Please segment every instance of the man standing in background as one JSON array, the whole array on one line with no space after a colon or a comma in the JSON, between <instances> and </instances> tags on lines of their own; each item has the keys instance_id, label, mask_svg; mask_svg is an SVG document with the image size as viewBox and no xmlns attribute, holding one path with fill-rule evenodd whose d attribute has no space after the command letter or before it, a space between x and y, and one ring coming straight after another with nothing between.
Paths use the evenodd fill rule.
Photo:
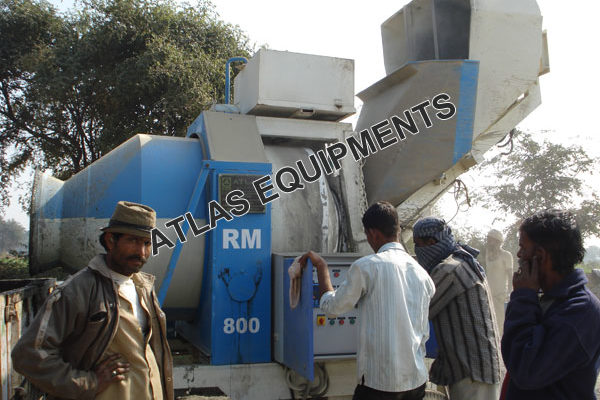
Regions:
<instances>
[{"instance_id":1,"label":"man standing in background","mask_svg":"<svg viewBox=\"0 0 600 400\"><path fill-rule=\"evenodd\" d=\"M503 329L505 311L505 304L512 289L513 260L512 254L501 247L504 240L502 233L496 229L492 229L488 232L486 246L485 263L487 278L491 293L496 318L499 331L501 337Z\"/></svg>"},{"instance_id":2,"label":"man standing in background","mask_svg":"<svg viewBox=\"0 0 600 400\"><path fill-rule=\"evenodd\" d=\"M442 219L431 217L419 219L413 228L413 236L417 260L427 270L435 284L436 291L429 308L429 317L432 321L438 345L438 354L431 368L429 380L439 385L449 385L451 400L490 400L499 398L500 386L499 338L488 285L483 269L476 259L479 251L466 245L459 244L455 241L450 228Z\"/></svg>"},{"instance_id":3,"label":"man standing in background","mask_svg":"<svg viewBox=\"0 0 600 400\"><path fill-rule=\"evenodd\" d=\"M506 314L505 330L502 340L502 353L509 377L506 383L506 400L595 399L595 390L600 352L600 300L586 288L587 279L583 270L574 267L582 261L585 252L580 231L573 214L563 210L545 210L537 213L525 219L520 226L519 237L519 269L514 273L513 282L514 290L511 294Z\"/></svg>"}]
</instances>

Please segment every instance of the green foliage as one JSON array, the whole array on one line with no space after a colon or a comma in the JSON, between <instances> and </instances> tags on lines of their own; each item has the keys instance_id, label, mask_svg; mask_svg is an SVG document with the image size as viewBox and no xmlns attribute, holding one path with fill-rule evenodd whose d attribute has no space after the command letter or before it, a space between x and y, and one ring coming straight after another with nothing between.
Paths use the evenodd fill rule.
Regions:
<instances>
[{"instance_id":1,"label":"green foliage","mask_svg":"<svg viewBox=\"0 0 600 400\"><path fill-rule=\"evenodd\" d=\"M70 275L61 267L57 267L32 276L30 274L28 264L28 258L20 256L7 256L0 258L0 279L18 279L41 278L55 278L58 280L64 280Z\"/></svg>"},{"instance_id":2,"label":"green foliage","mask_svg":"<svg viewBox=\"0 0 600 400\"><path fill-rule=\"evenodd\" d=\"M586 253L583 262L587 264L591 264L593 263L599 266L600 266L600 247L598 246L593 245L586 248ZM594 267L597 268L599 267Z\"/></svg>"},{"instance_id":3,"label":"green foliage","mask_svg":"<svg viewBox=\"0 0 600 400\"><path fill-rule=\"evenodd\" d=\"M0 215L0 255L1 255L12 250L21 251L25 249L28 241L27 233L24 227L14 220L4 220Z\"/></svg>"},{"instance_id":4,"label":"green foliage","mask_svg":"<svg viewBox=\"0 0 600 400\"><path fill-rule=\"evenodd\" d=\"M477 258L479 262L483 265L484 263L486 248L486 233L482 232L478 230L472 230L465 228L460 229L453 229L453 233L456 240L460 243L466 244L480 251L480 252ZM453 227L452 222L449 226Z\"/></svg>"},{"instance_id":5,"label":"green foliage","mask_svg":"<svg viewBox=\"0 0 600 400\"><path fill-rule=\"evenodd\" d=\"M600 198L585 184L585 179L594 175L598 166L597 162L587 154L581 146L557 144L545 141L541 143L533 139L529 133L517 132L513 151L508 155L499 155L480 165L477 172L480 176L491 176L478 191L475 197L476 202L508 220L513 222L506 233L506 249L516 254L518 248L517 239L518 228L522 219L540 210L552 208L567 209L575 213L583 236L587 237L600 234Z\"/></svg>"},{"instance_id":6,"label":"green foliage","mask_svg":"<svg viewBox=\"0 0 600 400\"><path fill-rule=\"evenodd\" d=\"M25 279L30 277L29 275L28 262L26 258L14 257L10 256L0 258L0 279Z\"/></svg>"},{"instance_id":7,"label":"green foliage","mask_svg":"<svg viewBox=\"0 0 600 400\"><path fill-rule=\"evenodd\" d=\"M64 179L79 171L136 133L184 136L187 127L202 110L224 97L224 67L227 59L234 56L249 56L248 39L238 28L220 21L207 0L200 0L197 6L179 5L169 0L85 0L80 10L61 15L48 3L42 0L0 0L0 164L2 171L0 182L0 205L8 204L7 187L26 165L52 170L58 178Z\"/></svg>"}]
</instances>

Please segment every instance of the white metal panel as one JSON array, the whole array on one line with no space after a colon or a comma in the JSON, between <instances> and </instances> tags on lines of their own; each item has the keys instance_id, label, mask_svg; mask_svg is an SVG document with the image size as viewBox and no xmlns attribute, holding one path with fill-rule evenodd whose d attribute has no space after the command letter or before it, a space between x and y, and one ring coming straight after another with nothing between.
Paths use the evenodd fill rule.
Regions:
<instances>
[{"instance_id":1,"label":"white metal panel","mask_svg":"<svg viewBox=\"0 0 600 400\"><path fill-rule=\"evenodd\" d=\"M487 131L482 133L474 139L471 154L477 163L484 161L484 153L490 148L499 142L503 137L536 108L541 104L541 96L539 83L537 82L528 88L528 91L512 105L508 109Z\"/></svg>"},{"instance_id":2,"label":"white metal panel","mask_svg":"<svg viewBox=\"0 0 600 400\"><path fill-rule=\"evenodd\" d=\"M222 161L232 161L259 162L263 163L267 161L264 155L264 151L263 144L258 133L255 117L251 116L227 113L208 111L203 113L206 130L206 141L209 149L210 159Z\"/></svg>"},{"instance_id":3,"label":"white metal panel","mask_svg":"<svg viewBox=\"0 0 600 400\"><path fill-rule=\"evenodd\" d=\"M283 117L295 117L337 121L354 113L354 60L262 49L253 57L235 79L234 94L234 102L244 114L248 114Z\"/></svg>"},{"instance_id":4,"label":"white metal panel","mask_svg":"<svg viewBox=\"0 0 600 400\"><path fill-rule=\"evenodd\" d=\"M211 387L218 387L233 400L263 400L286 399L291 398L290 391L286 383L284 366L274 363L266 363L262 364L245 364L225 366L199 365L175 366L173 372L174 389L181 389ZM350 398L357 384L355 360L338 360L324 362L329 378L329 387L325 395L330 399Z\"/></svg>"},{"instance_id":5,"label":"white metal panel","mask_svg":"<svg viewBox=\"0 0 600 400\"><path fill-rule=\"evenodd\" d=\"M485 132L497 132L497 142L507 133L506 126L501 131L494 127L519 100L520 96L531 90L537 84L543 52L542 19L539 8L535 0L472 0L472 7L469 58L480 61L476 115L474 123L474 138ZM528 112L520 114L520 119L512 121L513 127L538 105L532 107L527 107Z\"/></svg>"},{"instance_id":6,"label":"white metal panel","mask_svg":"<svg viewBox=\"0 0 600 400\"><path fill-rule=\"evenodd\" d=\"M256 117L256 121L259 134L263 137L267 137L287 139L306 140L324 142L336 142L342 139L345 131L352 131L352 126L348 123L337 123L321 121L291 119L267 117Z\"/></svg>"},{"instance_id":7,"label":"white metal panel","mask_svg":"<svg viewBox=\"0 0 600 400\"><path fill-rule=\"evenodd\" d=\"M44 271L47 266L53 266L60 258L60 223L51 219L47 219L43 213L43 209L47 202L56 195L63 186L64 182L38 170L35 172L31 205L30 232L30 242L38 244L35 246L29 245L30 269L30 273L35 274Z\"/></svg>"}]
</instances>

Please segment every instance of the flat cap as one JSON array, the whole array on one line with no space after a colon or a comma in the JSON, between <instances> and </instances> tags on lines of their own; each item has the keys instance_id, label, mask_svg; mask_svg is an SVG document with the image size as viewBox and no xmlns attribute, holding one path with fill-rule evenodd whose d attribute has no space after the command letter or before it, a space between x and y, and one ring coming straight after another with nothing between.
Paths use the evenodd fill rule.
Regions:
<instances>
[{"instance_id":1,"label":"flat cap","mask_svg":"<svg viewBox=\"0 0 600 400\"><path fill-rule=\"evenodd\" d=\"M152 229L156 227L156 213L151 207L136 203L125 201L119 201L116 206L108 226L102 229L103 232L111 232L128 234L150 238Z\"/></svg>"}]
</instances>

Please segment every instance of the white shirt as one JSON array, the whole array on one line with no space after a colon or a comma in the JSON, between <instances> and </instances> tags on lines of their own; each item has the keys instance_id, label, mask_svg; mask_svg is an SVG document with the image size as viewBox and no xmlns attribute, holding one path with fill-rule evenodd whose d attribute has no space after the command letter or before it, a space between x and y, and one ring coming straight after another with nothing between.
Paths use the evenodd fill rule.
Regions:
<instances>
[{"instance_id":1,"label":"white shirt","mask_svg":"<svg viewBox=\"0 0 600 400\"><path fill-rule=\"evenodd\" d=\"M320 308L327 313L337 315L350 311L357 303L359 315L359 335L357 355L358 382L361 383L364 376L364 385L377 390L396 392L406 391L419 387L428 380L428 372L425 363L425 344L429 336L428 310L430 301L435 291L434 283L424 269L411 257L405 251L400 243L390 242L381 247L378 253L361 258L352 264L343 283L334 291L327 292L321 297Z\"/></svg>"},{"instance_id":2,"label":"white shirt","mask_svg":"<svg viewBox=\"0 0 600 400\"><path fill-rule=\"evenodd\" d=\"M120 274L110 269L106 264L103 255L99 255L90 261L90 266L92 266L104 275L111 278L117 287L119 295L126 300L132 305L132 310L134 315L137 319L143 332L146 332L148 328L147 318L144 310L143 309L133 281L131 277Z\"/></svg>"}]
</instances>

